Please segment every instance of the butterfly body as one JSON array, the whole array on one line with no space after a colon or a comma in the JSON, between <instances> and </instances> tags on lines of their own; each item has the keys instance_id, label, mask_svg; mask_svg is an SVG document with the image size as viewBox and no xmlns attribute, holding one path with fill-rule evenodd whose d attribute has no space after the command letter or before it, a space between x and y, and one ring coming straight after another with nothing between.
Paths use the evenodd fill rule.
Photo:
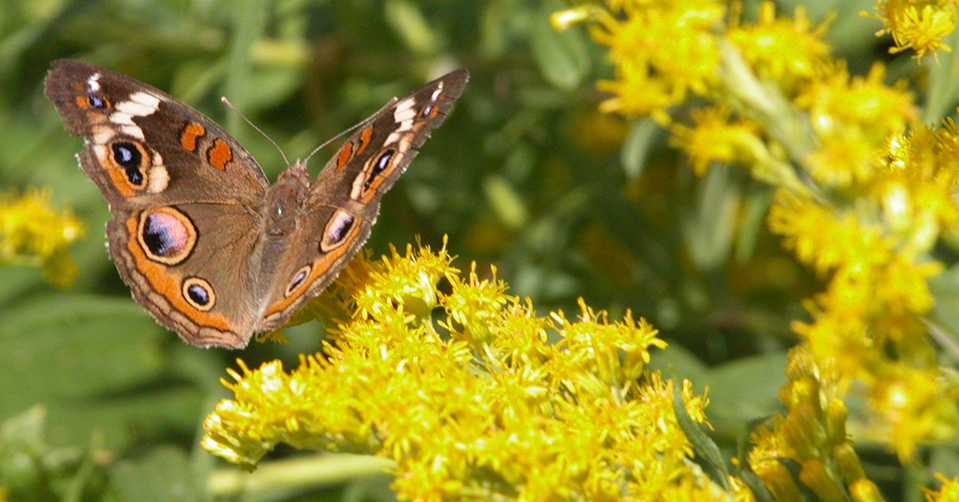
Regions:
<instances>
[{"instance_id":1,"label":"butterfly body","mask_svg":"<svg viewBox=\"0 0 959 502\"><path fill-rule=\"evenodd\" d=\"M243 348L255 334L281 327L300 306L323 290L365 242L378 213L381 196L392 186L465 86L469 74L462 70L443 76L402 99L394 99L354 133L313 180L302 161L287 167L272 186L252 156L213 121L183 103L137 80L79 61L56 61L46 81L46 94L64 118L68 129L86 141L78 157L82 169L100 189L114 216L107 226L110 254L135 298L163 325L177 332L183 340L194 345Z\"/></svg>"}]
</instances>

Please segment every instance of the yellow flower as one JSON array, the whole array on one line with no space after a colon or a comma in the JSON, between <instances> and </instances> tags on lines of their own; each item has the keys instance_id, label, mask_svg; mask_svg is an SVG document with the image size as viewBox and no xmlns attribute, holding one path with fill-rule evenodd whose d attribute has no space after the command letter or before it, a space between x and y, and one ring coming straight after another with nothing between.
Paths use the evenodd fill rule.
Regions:
<instances>
[{"instance_id":1,"label":"yellow flower","mask_svg":"<svg viewBox=\"0 0 959 502\"><path fill-rule=\"evenodd\" d=\"M880 426L872 433L879 437L889 437L901 459L907 462L912 460L916 444L922 441L944 441L954 436L959 415L954 404L959 396L959 389L954 382L949 386L936 368L925 371L899 366L887 376L877 381L876 385L872 386L869 397L872 405L884 411L888 421Z\"/></svg>"},{"instance_id":2,"label":"yellow flower","mask_svg":"<svg viewBox=\"0 0 959 502\"><path fill-rule=\"evenodd\" d=\"M938 472L935 477L943 484L937 492L924 487L922 488L927 502L959 502L959 477L954 477L951 481Z\"/></svg>"},{"instance_id":3,"label":"yellow flower","mask_svg":"<svg viewBox=\"0 0 959 502\"><path fill-rule=\"evenodd\" d=\"M601 106L602 111L613 111L626 115L650 115L662 122L668 121L666 108L685 100L689 92L702 95L714 86L719 59L718 45L713 30L720 24L725 13L723 2L711 0L646 1L638 0L610 1L606 2L610 10L597 12L593 16L598 22L593 31L593 37L597 42L610 48L610 58L615 63L616 81L599 81L598 88L616 95Z\"/></svg>"},{"instance_id":4,"label":"yellow flower","mask_svg":"<svg viewBox=\"0 0 959 502\"><path fill-rule=\"evenodd\" d=\"M424 500L512 498L523 500L585 499L606 501L664 499L685 500L684 496L722 492L701 472L689 466L692 449L672 410L673 383L645 370L652 349L666 346L649 324L628 314L617 323L581 304L580 321L570 321L561 311L544 318L536 317L530 303L505 294L506 285L495 278L480 280L474 268L464 279L451 265L446 250L410 249L404 257L395 252L379 261L356 260L330 292L349 313L335 331L335 344L326 345L322 354L301 358L298 368L287 371L278 360L252 370L241 362L228 385L235 397L221 402L205 422L204 448L217 455L250 469L279 442L302 448L373 454L394 460L395 488L402 499ZM689 417L703 423L706 398L694 395L688 382L683 384L682 395ZM438 322L423 304L443 309ZM450 282L448 294L436 289L441 279Z\"/></svg>"},{"instance_id":5,"label":"yellow flower","mask_svg":"<svg viewBox=\"0 0 959 502\"><path fill-rule=\"evenodd\" d=\"M775 3L768 1L760 4L759 17L757 24L740 24L737 17L733 17L732 26L728 28L727 37L741 52L744 59L749 63L760 78L778 83L783 90L791 94L798 84L808 81L828 60L831 46L822 39L829 25L829 18L814 27L807 17L803 6L797 6L792 19L786 18L776 19Z\"/></svg>"},{"instance_id":6,"label":"yellow flower","mask_svg":"<svg viewBox=\"0 0 959 502\"><path fill-rule=\"evenodd\" d=\"M855 270L885 261L891 250L890 244L882 238L882 229L875 225L867 226L860 224L853 214L837 214L830 209L807 199L801 199L783 191L779 191L776 204L770 209L768 221L771 232L784 236L784 247L795 251L800 261L812 265L822 275L844 265Z\"/></svg>"},{"instance_id":7,"label":"yellow flower","mask_svg":"<svg viewBox=\"0 0 959 502\"><path fill-rule=\"evenodd\" d=\"M67 247L82 236L84 231L82 224L68 209L57 211L49 205L50 193L45 190L32 190L21 196L12 193L0 194L0 264L26 264L42 266L45 278L57 286L64 287L71 283L77 272L76 267L67 252Z\"/></svg>"},{"instance_id":8,"label":"yellow flower","mask_svg":"<svg viewBox=\"0 0 959 502\"><path fill-rule=\"evenodd\" d=\"M887 145L889 137L903 132L906 126L914 123L919 115L913 97L902 81L894 86L884 85L885 68L876 63L866 77L851 77L842 65L833 68L826 76L814 79L796 98L796 105L809 113L811 125L823 144L820 151L813 154L810 160L813 167L811 174L819 183L847 187L854 182L867 182L873 178L877 165L877 153Z\"/></svg>"},{"instance_id":9,"label":"yellow flower","mask_svg":"<svg viewBox=\"0 0 959 502\"><path fill-rule=\"evenodd\" d=\"M787 415L774 417L769 428L763 424L750 435L754 446L747 458L750 467L763 481L778 500L798 502L805 499L797 481L823 500L844 501L845 493L843 486L852 482L870 483L861 476L862 467L845 432L846 410L841 398L847 390L837 367L813 355L807 348L800 346L790 351L786 374L789 380L780 391L780 398L788 409ZM798 480L791 471L791 466L798 467Z\"/></svg>"},{"instance_id":10,"label":"yellow flower","mask_svg":"<svg viewBox=\"0 0 959 502\"><path fill-rule=\"evenodd\" d=\"M756 150L762 150L764 146L759 136L759 126L753 121L743 119L731 120L729 108L724 107L711 107L692 110L693 127L678 125L673 126L673 135L670 139L670 145L681 148L692 161L695 172L700 175L704 174L710 163L717 162L751 165L758 155Z\"/></svg>"},{"instance_id":11,"label":"yellow flower","mask_svg":"<svg viewBox=\"0 0 959 502\"><path fill-rule=\"evenodd\" d=\"M896 46L889 50L893 53L909 49L915 50L918 58L928 53L941 49L948 52L950 48L942 43L942 39L955 29L957 14L957 1L951 0L876 0L876 17L882 20L884 26L876 35L891 33Z\"/></svg>"}]
</instances>

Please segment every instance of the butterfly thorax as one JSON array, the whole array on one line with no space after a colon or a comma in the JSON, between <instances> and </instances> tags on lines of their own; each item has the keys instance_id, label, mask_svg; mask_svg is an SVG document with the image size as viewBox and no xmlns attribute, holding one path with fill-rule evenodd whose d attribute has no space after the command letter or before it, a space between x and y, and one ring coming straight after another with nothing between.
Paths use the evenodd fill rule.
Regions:
<instances>
[{"instance_id":1,"label":"butterfly thorax","mask_svg":"<svg viewBox=\"0 0 959 502\"><path fill-rule=\"evenodd\" d=\"M284 237L292 234L295 229L306 200L310 182L310 177L304 165L297 162L282 172L278 178L277 182L269 187L266 195L264 208L266 212L264 234L267 239Z\"/></svg>"}]
</instances>

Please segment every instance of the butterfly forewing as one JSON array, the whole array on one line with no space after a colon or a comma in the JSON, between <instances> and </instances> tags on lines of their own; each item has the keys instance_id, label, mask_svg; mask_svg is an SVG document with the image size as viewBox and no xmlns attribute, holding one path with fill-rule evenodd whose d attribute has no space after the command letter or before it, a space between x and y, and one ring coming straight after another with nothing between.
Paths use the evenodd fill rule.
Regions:
<instances>
[{"instance_id":1,"label":"butterfly forewing","mask_svg":"<svg viewBox=\"0 0 959 502\"><path fill-rule=\"evenodd\" d=\"M458 70L431 82L409 95L382 109L352 135L326 165L310 188L308 210L303 216L295 240L299 244L289 249L282 268L278 270L260 329L273 329L280 326L306 301L320 293L364 244L377 217L381 197L404 171L432 130L442 123L454 100L460 96L469 77L465 70Z\"/></svg>"},{"instance_id":2,"label":"butterfly forewing","mask_svg":"<svg viewBox=\"0 0 959 502\"><path fill-rule=\"evenodd\" d=\"M328 162L318 176L311 189L310 205L328 205L342 207L360 208L366 214L376 214L378 200L395 182L416 155L418 149L430 135L431 131L442 124L454 101L461 95L469 77L466 70L457 70L435 80L380 111L354 133Z\"/></svg>"},{"instance_id":3,"label":"butterfly forewing","mask_svg":"<svg viewBox=\"0 0 959 502\"><path fill-rule=\"evenodd\" d=\"M89 162L81 162L81 167L96 184L112 207L146 207L160 203L167 204L188 202L237 203L251 204L259 200L269 183L262 170L249 153L213 121L194 109L157 89L129 77L79 61L61 60L53 63L54 68L47 76L45 94L55 105L71 132L85 139L84 151Z\"/></svg>"}]
</instances>

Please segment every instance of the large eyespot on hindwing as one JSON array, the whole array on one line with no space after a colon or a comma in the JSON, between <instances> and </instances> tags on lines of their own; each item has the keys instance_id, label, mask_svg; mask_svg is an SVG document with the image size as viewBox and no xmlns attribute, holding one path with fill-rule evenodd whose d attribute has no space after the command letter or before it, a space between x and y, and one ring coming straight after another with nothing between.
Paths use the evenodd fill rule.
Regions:
<instances>
[{"instance_id":1,"label":"large eyespot on hindwing","mask_svg":"<svg viewBox=\"0 0 959 502\"><path fill-rule=\"evenodd\" d=\"M284 297L288 297L299 289L304 284L305 280L310 274L312 267L311 265L306 265L298 270L294 273L291 280L284 293Z\"/></svg>"},{"instance_id":2,"label":"large eyespot on hindwing","mask_svg":"<svg viewBox=\"0 0 959 502\"><path fill-rule=\"evenodd\" d=\"M189 277L182 282L182 293L188 304L200 311L205 312L211 310L215 304L216 300L216 296L209 282L198 277Z\"/></svg>"},{"instance_id":3,"label":"large eyespot on hindwing","mask_svg":"<svg viewBox=\"0 0 959 502\"><path fill-rule=\"evenodd\" d=\"M321 240L319 246L320 252L327 253L341 246L348 241L347 238L356 223L356 218L342 209L338 209L330 219L326 226Z\"/></svg>"},{"instance_id":4,"label":"large eyespot on hindwing","mask_svg":"<svg viewBox=\"0 0 959 502\"><path fill-rule=\"evenodd\" d=\"M126 139L118 139L110 144L109 153L112 163L122 170L127 183L137 190L141 190L147 186L148 178L148 167L151 163L151 157L143 145L138 142Z\"/></svg>"},{"instance_id":5,"label":"large eyespot on hindwing","mask_svg":"<svg viewBox=\"0 0 959 502\"><path fill-rule=\"evenodd\" d=\"M196 227L186 215L173 207L164 207L144 212L140 216L137 231L137 241L149 260L171 266L181 263L190 255L196 243L197 237Z\"/></svg>"}]
</instances>

